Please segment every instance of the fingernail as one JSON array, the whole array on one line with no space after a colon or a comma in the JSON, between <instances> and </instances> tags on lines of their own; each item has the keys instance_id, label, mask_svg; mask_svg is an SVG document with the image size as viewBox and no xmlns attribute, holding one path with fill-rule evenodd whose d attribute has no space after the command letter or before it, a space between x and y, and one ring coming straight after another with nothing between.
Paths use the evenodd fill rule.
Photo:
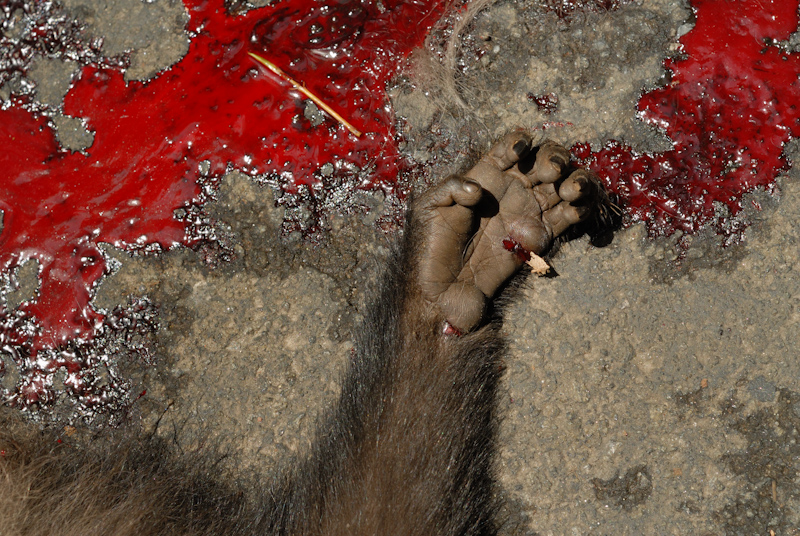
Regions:
<instances>
[{"instance_id":1,"label":"fingernail","mask_svg":"<svg viewBox=\"0 0 800 536\"><path fill-rule=\"evenodd\" d=\"M559 155L555 154L550 156L550 161L555 164L562 168L566 166L568 162Z\"/></svg>"},{"instance_id":2,"label":"fingernail","mask_svg":"<svg viewBox=\"0 0 800 536\"><path fill-rule=\"evenodd\" d=\"M516 155L521 158L529 151L529 147L528 143L524 140L519 140L514 144L513 149Z\"/></svg>"},{"instance_id":3,"label":"fingernail","mask_svg":"<svg viewBox=\"0 0 800 536\"><path fill-rule=\"evenodd\" d=\"M464 191L471 194L472 193L479 191L480 187L478 184L472 181L466 181L462 183L462 187Z\"/></svg>"}]
</instances>

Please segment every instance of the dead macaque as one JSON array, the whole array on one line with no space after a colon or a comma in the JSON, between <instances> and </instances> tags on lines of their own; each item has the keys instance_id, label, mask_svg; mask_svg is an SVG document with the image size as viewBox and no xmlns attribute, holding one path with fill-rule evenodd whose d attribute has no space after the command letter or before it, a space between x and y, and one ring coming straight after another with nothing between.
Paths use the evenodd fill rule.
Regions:
<instances>
[{"instance_id":1,"label":"dead macaque","mask_svg":"<svg viewBox=\"0 0 800 536\"><path fill-rule=\"evenodd\" d=\"M287 473L256 489L240 489L220 476L200 455L178 456L157 439L130 439L79 448L53 445L52 439L9 419L0 422L0 535L224 535L255 534L308 535L495 535L497 502L493 493L496 428L496 393L504 344L491 303L531 253L543 253L560 233L588 217L603 195L598 183L583 169L568 173L568 152L552 142L533 148L529 134L517 130L507 135L465 175L451 177L418 197L409 210L404 237L368 312L336 406L322 419L313 450Z\"/></svg>"}]
</instances>

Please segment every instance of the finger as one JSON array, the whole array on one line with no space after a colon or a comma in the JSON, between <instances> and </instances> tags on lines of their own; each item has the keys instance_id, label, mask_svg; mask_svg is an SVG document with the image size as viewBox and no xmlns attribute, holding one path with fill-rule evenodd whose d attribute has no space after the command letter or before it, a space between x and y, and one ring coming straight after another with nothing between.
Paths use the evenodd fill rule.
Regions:
<instances>
[{"instance_id":1,"label":"finger","mask_svg":"<svg viewBox=\"0 0 800 536\"><path fill-rule=\"evenodd\" d=\"M562 233L570 226L586 219L592 210L587 206L576 206L563 202L544 212L542 216L542 219L554 238Z\"/></svg>"},{"instance_id":2,"label":"finger","mask_svg":"<svg viewBox=\"0 0 800 536\"><path fill-rule=\"evenodd\" d=\"M484 317L486 306L486 297L473 283L465 281L458 281L449 286L449 288L440 295L437 301L447 321L461 333L466 333L473 329Z\"/></svg>"},{"instance_id":3,"label":"finger","mask_svg":"<svg viewBox=\"0 0 800 536\"><path fill-rule=\"evenodd\" d=\"M563 200L559 195L554 184L550 183L543 183L535 186L532 189L534 196L540 207L541 211L545 211L555 206Z\"/></svg>"},{"instance_id":4,"label":"finger","mask_svg":"<svg viewBox=\"0 0 800 536\"><path fill-rule=\"evenodd\" d=\"M483 159L491 159L500 170L506 170L510 168L521 159L528 155L531 149L532 137L527 131L521 130L515 130L502 137L490 150Z\"/></svg>"},{"instance_id":5,"label":"finger","mask_svg":"<svg viewBox=\"0 0 800 536\"><path fill-rule=\"evenodd\" d=\"M516 165L520 160L530 155L532 144L532 135L525 130L516 130L507 134L496 143L479 161L473 168L466 172L466 177L473 179L486 191L498 199L502 198L509 184L515 176L526 181L528 179L518 171Z\"/></svg>"},{"instance_id":6,"label":"finger","mask_svg":"<svg viewBox=\"0 0 800 536\"><path fill-rule=\"evenodd\" d=\"M558 190L559 196L564 200L570 202L579 200L590 201L597 197L599 184L590 172L584 169L578 169L571 174L561 185Z\"/></svg>"},{"instance_id":7,"label":"finger","mask_svg":"<svg viewBox=\"0 0 800 536\"><path fill-rule=\"evenodd\" d=\"M541 219L533 218L520 218L511 222L507 223L509 237L504 245L511 245L507 249L514 254L517 262L520 265L530 259L530 253L541 254L549 247L552 235L548 232L549 230L546 225Z\"/></svg>"},{"instance_id":8,"label":"finger","mask_svg":"<svg viewBox=\"0 0 800 536\"><path fill-rule=\"evenodd\" d=\"M542 183L552 183L561 178L563 170L567 165L569 161L569 153L565 148L558 144L548 141L539 147L534 165L531 171L527 174L530 178L533 184Z\"/></svg>"},{"instance_id":9,"label":"finger","mask_svg":"<svg viewBox=\"0 0 800 536\"><path fill-rule=\"evenodd\" d=\"M430 300L434 300L449 287L462 269L464 251L476 228L476 216L472 207L480 201L483 191L477 183L459 176L452 176L437 186L429 190L419 201L419 210L413 218L424 226L422 232L426 237L420 252L420 284L426 297Z\"/></svg>"},{"instance_id":10,"label":"finger","mask_svg":"<svg viewBox=\"0 0 800 536\"><path fill-rule=\"evenodd\" d=\"M419 252L419 284L426 298L432 301L437 300L441 294L449 288L458 276L464 266L464 250L472 234L473 228L470 209L456 205L451 207L435 209L430 212L431 217L425 224L427 228L423 231L427 236Z\"/></svg>"},{"instance_id":11,"label":"finger","mask_svg":"<svg viewBox=\"0 0 800 536\"><path fill-rule=\"evenodd\" d=\"M429 190L420 201L420 205L425 208L435 208L450 207L454 205L460 205L466 207L472 207L480 201L483 192L481 186L475 181L459 176L454 175L444 180L443 182Z\"/></svg>"}]
</instances>

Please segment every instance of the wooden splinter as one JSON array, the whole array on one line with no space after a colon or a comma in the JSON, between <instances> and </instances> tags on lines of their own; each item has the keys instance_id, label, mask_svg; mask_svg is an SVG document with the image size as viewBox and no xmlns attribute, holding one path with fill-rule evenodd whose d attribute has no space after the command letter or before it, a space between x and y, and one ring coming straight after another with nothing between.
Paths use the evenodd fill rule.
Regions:
<instances>
[{"instance_id":1,"label":"wooden splinter","mask_svg":"<svg viewBox=\"0 0 800 536\"><path fill-rule=\"evenodd\" d=\"M281 69L273 63L259 55L252 52L247 52L252 58L263 65L279 77L288 82L295 88L315 103L320 108L333 118L339 122L353 134L357 137L361 137L362 133L327 104L309 90L301 83L296 81L288 75Z\"/></svg>"}]
</instances>

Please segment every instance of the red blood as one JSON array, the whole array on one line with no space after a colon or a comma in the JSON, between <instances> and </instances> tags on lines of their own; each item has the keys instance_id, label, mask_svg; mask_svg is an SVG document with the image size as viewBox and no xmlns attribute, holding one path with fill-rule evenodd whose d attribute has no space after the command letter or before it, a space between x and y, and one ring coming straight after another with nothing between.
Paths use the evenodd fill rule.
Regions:
<instances>
[{"instance_id":1,"label":"red blood","mask_svg":"<svg viewBox=\"0 0 800 536\"><path fill-rule=\"evenodd\" d=\"M459 337L464 335L459 329L455 327L447 321L445 321L442 331L443 335L450 336L454 336Z\"/></svg>"},{"instance_id":2,"label":"red blood","mask_svg":"<svg viewBox=\"0 0 800 536\"><path fill-rule=\"evenodd\" d=\"M531 252L520 244L515 240L509 237L502 241L504 248L515 255L521 263L529 261L531 257Z\"/></svg>"},{"instance_id":3,"label":"red blood","mask_svg":"<svg viewBox=\"0 0 800 536\"><path fill-rule=\"evenodd\" d=\"M726 221L715 218L715 202L724 205L734 215L742 209L741 196L757 187L772 188L778 174L789 166L782 150L787 141L800 135L800 54L783 52L774 42L787 39L797 27L798 0L693 0L697 21L695 27L680 39L684 58L664 62L672 74L671 82L664 87L645 94L638 103L642 118L665 131L674 142L674 149L660 154L636 154L629 148L614 141L595 154L584 144L573 148L575 155L600 175L610 190L618 194L632 221L646 221L651 235L671 235L676 229L691 233L712 221L721 231Z\"/></svg>"},{"instance_id":4,"label":"red blood","mask_svg":"<svg viewBox=\"0 0 800 536\"><path fill-rule=\"evenodd\" d=\"M159 250L197 241L173 212L200 201L200 175L218 176L233 167L253 175L269 174L286 192L296 192L299 185L321 188L349 173L353 165L372 171L357 187L390 189L406 163L400 158L393 126L393 114L384 93L386 82L395 74L408 52L419 44L445 8L443 0L383 0L380 9L375 3L341 0L327 6L315 0L288 0L236 17L226 14L223 0L186 0L193 37L188 55L170 69L150 81L126 83L120 70L87 66L66 97L64 112L85 119L95 138L86 155L61 150L45 118L35 116L19 106L0 111L0 208L5 213L0 241L0 270L7 271L34 257L40 264L41 289L37 298L20 306L24 316L37 318L39 330L27 338L12 326L0 334L6 343L30 345L33 357L40 349L57 347L71 340L90 339L105 319L89 305L93 286L109 269L97 245L103 241L127 249ZM264 56L302 83L365 134L358 139L329 117L316 127L304 117L304 98L285 82L254 62L248 51ZM335 164L334 175L323 179L318 168L329 161Z\"/></svg>"},{"instance_id":5,"label":"red blood","mask_svg":"<svg viewBox=\"0 0 800 536\"><path fill-rule=\"evenodd\" d=\"M538 110L546 114L550 114L556 112L558 108L558 96L554 93L550 93L538 95L529 92L527 95L527 99L537 105Z\"/></svg>"}]
</instances>

